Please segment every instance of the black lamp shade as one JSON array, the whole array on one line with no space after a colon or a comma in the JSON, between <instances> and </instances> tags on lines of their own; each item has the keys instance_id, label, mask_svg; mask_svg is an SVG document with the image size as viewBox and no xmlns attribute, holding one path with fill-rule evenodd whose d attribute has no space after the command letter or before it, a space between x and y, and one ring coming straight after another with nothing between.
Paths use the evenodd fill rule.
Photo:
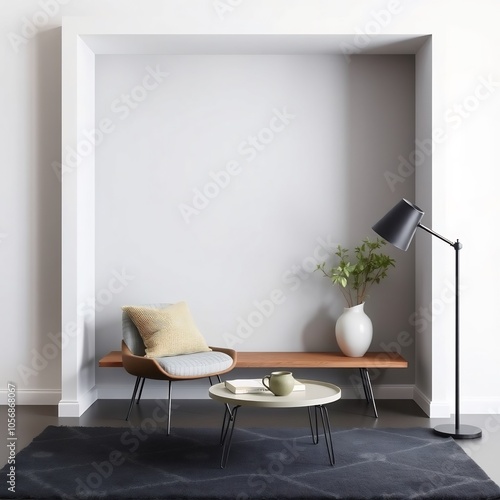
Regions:
<instances>
[{"instance_id":1,"label":"black lamp shade","mask_svg":"<svg viewBox=\"0 0 500 500\"><path fill-rule=\"evenodd\" d=\"M403 198L381 219L371 228L385 240L402 250L406 251L410 244L417 228L424 214L422 210L415 205Z\"/></svg>"}]
</instances>

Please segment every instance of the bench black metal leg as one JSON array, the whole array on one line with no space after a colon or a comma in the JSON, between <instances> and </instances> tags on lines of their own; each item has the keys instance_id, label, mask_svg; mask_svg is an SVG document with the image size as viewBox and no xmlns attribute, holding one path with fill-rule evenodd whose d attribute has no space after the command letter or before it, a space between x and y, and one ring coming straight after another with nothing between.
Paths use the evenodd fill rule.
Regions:
<instances>
[{"instance_id":1,"label":"bench black metal leg","mask_svg":"<svg viewBox=\"0 0 500 500\"><path fill-rule=\"evenodd\" d=\"M365 396L367 402L370 402L370 396L367 387L367 383L365 374L365 370L364 368L360 368L359 370L361 377L363 388Z\"/></svg>"},{"instance_id":2,"label":"bench black metal leg","mask_svg":"<svg viewBox=\"0 0 500 500\"><path fill-rule=\"evenodd\" d=\"M361 379L365 397L366 401L369 402L369 394L367 388L367 386L364 373L362 368L359 369L360 373Z\"/></svg>"},{"instance_id":3,"label":"bench black metal leg","mask_svg":"<svg viewBox=\"0 0 500 500\"><path fill-rule=\"evenodd\" d=\"M369 403L371 403L374 411L375 418L378 418L378 413L374 397L373 390L370 378L368 368L360 368L361 375L366 398Z\"/></svg>"}]
</instances>

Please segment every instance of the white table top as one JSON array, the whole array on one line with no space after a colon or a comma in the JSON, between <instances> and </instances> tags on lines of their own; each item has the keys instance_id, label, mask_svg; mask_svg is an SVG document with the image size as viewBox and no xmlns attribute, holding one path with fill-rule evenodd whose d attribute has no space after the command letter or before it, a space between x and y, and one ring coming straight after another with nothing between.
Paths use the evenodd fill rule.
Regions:
<instances>
[{"instance_id":1,"label":"white table top","mask_svg":"<svg viewBox=\"0 0 500 500\"><path fill-rule=\"evenodd\" d=\"M262 407L281 408L306 407L327 404L341 399L341 390L338 386L324 382L309 380L300 380L305 386L305 390L295 391L286 396L276 396L271 393L235 394L226 389L224 382L211 386L209 390L209 395L212 399L233 405Z\"/></svg>"}]
</instances>

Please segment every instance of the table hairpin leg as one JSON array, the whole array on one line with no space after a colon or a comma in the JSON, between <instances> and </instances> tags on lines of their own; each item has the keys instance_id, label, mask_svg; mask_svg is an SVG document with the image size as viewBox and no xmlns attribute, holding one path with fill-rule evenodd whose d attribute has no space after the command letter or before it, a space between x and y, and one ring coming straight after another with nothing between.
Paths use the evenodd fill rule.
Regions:
<instances>
[{"instance_id":1,"label":"table hairpin leg","mask_svg":"<svg viewBox=\"0 0 500 500\"><path fill-rule=\"evenodd\" d=\"M311 407L307 407L312 438L313 444L318 444L319 440L318 425L318 408L316 405L314 408L315 425L313 429L313 424L311 412Z\"/></svg>"},{"instance_id":2,"label":"table hairpin leg","mask_svg":"<svg viewBox=\"0 0 500 500\"><path fill-rule=\"evenodd\" d=\"M371 403L373 408L375 417L378 418L378 413L374 397L373 390L368 370L367 368L360 368L360 372L362 379L363 386L367 402Z\"/></svg>"},{"instance_id":3,"label":"table hairpin leg","mask_svg":"<svg viewBox=\"0 0 500 500\"><path fill-rule=\"evenodd\" d=\"M237 412L241 405L237 405L231 410L226 409L223 422L223 427L221 433L221 443L223 447L220 467L225 468L228 458L235 424L236 420Z\"/></svg>"},{"instance_id":4,"label":"table hairpin leg","mask_svg":"<svg viewBox=\"0 0 500 500\"><path fill-rule=\"evenodd\" d=\"M311 430L312 438L314 445L319 443L318 414L318 410L320 413L323 430L325 437L326 445L330 463L333 466L335 462L334 457L333 447L333 443L331 435L331 429L329 419L329 415L326 406L322 405L314 406L314 427L311 411L312 407L308 407L309 422Z\"/></svg>"},{"instance_id":5,"label":"table hairpin leg","mask_svg":"<svg viewBox=\"0 0 500 500\"><path fill-rule=\"evenodd\" d=\"M225 403L225 411L223 421L222 429L221 431L220 444L223 444L223 434L225 426L226 418L227 413L231 414L231 411L228 403ZM208 376L208 379L211 386L213 386L212 376ZM221 377L217 374L216 376L218 380L218 383L222 383Z\"/></svg>"},{"instance_id":6,"label":"table hairpin leg","mask_svg":"<svg viewBox=\"0 0 500 500\"><path fill-rule=\"evenodd\" d=\"M329 415L326 406L322 405L319 405L316 407L320 409L321 418L325 437L326 445L330 463L333 466L335 462L334 456L332 436L331 435L331 429L329 419Z\"/></svg>"},{"instance_id":7,"label":"table hairpin leg","mask_svg":"<svg viewBox=\"0 0 500 500\"><path fill-rule=\"evenodd\" d=\"M225 404L225 409L222 426L221 429L220 440L220 444L223 445L229 428L230 423L233 417L231 410L228 404Z\"/></svg>"}]
</instances>

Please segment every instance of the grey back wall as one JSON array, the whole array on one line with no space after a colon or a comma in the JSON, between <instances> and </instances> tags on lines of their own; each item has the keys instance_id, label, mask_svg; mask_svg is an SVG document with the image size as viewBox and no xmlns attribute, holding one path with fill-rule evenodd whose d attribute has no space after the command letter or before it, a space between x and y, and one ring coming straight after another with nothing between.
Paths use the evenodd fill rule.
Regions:
<instances>
[{"instance_id":1,"label":"grey back wall","mask_svg":"<svg viewBox=\"0 0 500 500\"><path fill-rule=\"evenodd\" d=\"M246 351L323 351L338 350L334 335L335 320L344 309L342 294L312 269L339 245L352 246L366 236L375 237L370 226L402 197L414 198L414 181L412 175L394 183L387 176L415 147L415 77L413 56L352 56L349 61L341 55L155 56L97 56L96 71L96 357L119 348L121 339L121 305L186 300L198 325L210 344ZM397 267L379 287L373 289L365 308L374 323L373 350L395 349L396 343L410 362L410 369L375 374L375 385L397 386L414 383L414 338L409 319L414 309L414 250L404 253L387 246L387 252L397 259ZM119 370L97 369L99 397L130 397L131 377ZM303 371L298 375L329 380L347 388L354 379L344 371ZM206 397L206 382L190 382L176 397ZM165 389L161 384L150 383L144 397L163 397ZM262 376L267 370L241 371L233 376Z\"/></svg>"}]
</instances>

